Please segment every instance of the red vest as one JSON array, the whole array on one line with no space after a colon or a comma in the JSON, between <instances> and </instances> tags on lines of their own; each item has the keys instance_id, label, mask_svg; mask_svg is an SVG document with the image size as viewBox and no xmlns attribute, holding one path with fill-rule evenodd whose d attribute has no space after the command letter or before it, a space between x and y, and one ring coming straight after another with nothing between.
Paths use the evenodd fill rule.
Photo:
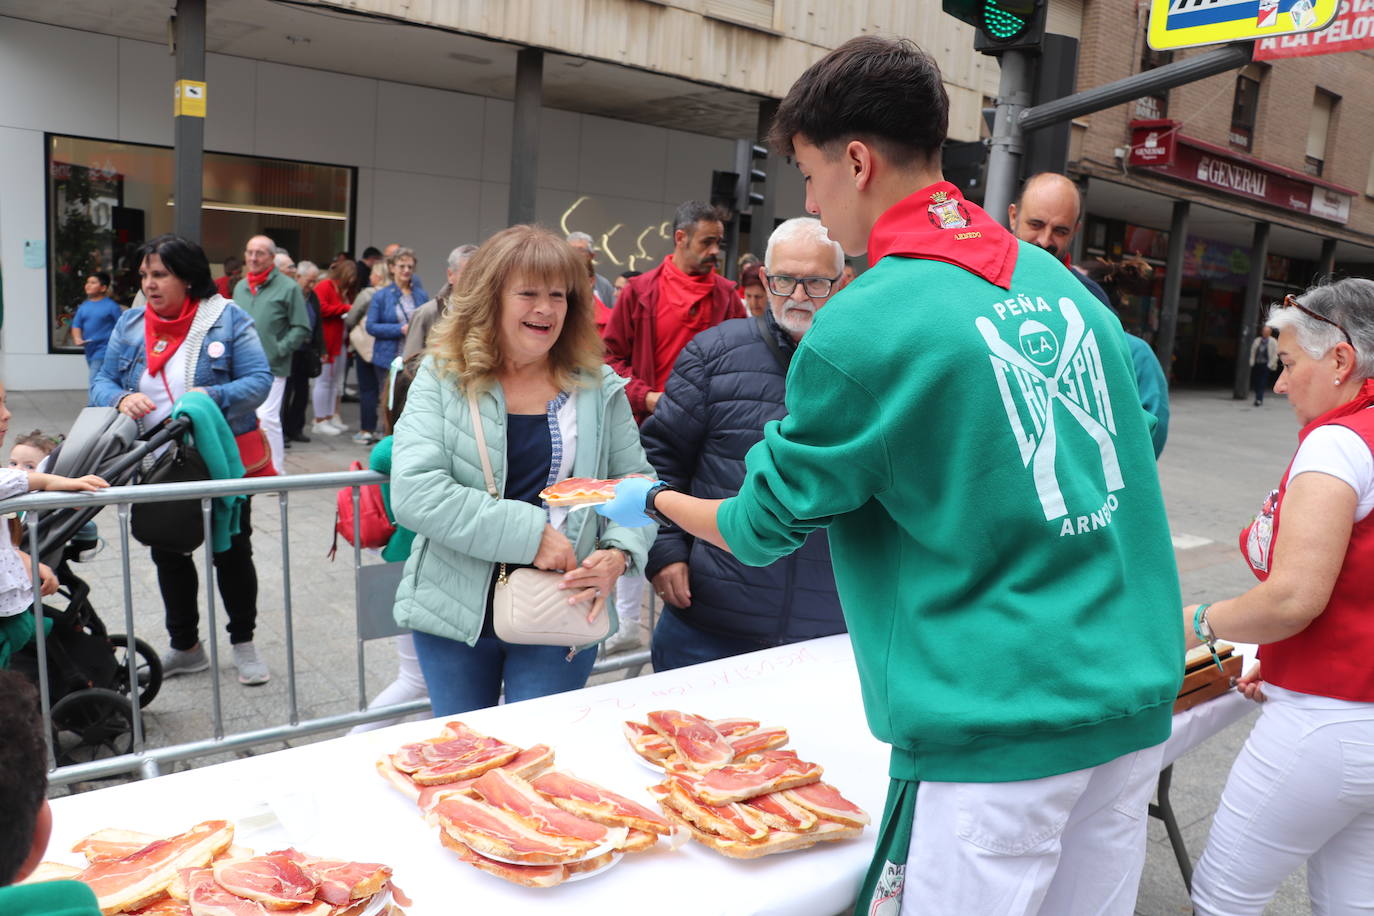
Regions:
<instances>
[{"instance_id":1,"label":"red vest","mask_svg":"<svg viewBox=\"0 0 1374 916\"><path fill-rule=\"evenodd\" d=\"M1260 647L1264 681L1298 692L1360 702L1374 702L1374 598L1374 512L1353 526L1345 559L1325 609L1301 633ZM1273 554L1292 463L1275 496L1266 501L1264 512L1241 534L1241 552L1257 577L1266 580L1275 561ZM1357 433L1374 452L1374 381L1366 381L1359 398L1310 422L1299 434L1300 445L1313 430L1324 425L1341 425ZM1272 539L1265 533L1265 526L1272 526Z\"/></svg>"}]
</instances>

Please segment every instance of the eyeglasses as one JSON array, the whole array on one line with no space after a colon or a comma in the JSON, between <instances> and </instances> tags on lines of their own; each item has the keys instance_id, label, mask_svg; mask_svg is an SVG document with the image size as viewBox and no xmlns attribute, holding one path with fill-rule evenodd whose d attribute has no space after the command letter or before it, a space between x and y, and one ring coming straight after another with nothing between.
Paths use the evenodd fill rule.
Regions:
<instances>
[{"instance_id":1,"label":"eyeglasses","mask_svg":"<svg viewBox=\"0 0 1374 916\"><path fill-rule=\"evenodd\" d=\"M1282 306L1295 308L1307 315L1322 322L1329 324L1341 331L1347 342L1354 348L1353 340L1346 329L1336 322L1304 306L1292 295L1288 294L1284 298Z\"/></svg>"},{"instance_id":2,"label":"eyeglasses","mask_svg":"<svg viewBox=\"0 0 1374 916\"><path fill-rule=\"evenodd\" d=\"M809 298L816 299L827 298L831 293L834 285L841 277L807 277L801 278L783 275L774 275L768 274L767 279L768 287L772 293L781 296L791 296L799 283L803 285L804 291Z\"/></svg>"}]
</instances>

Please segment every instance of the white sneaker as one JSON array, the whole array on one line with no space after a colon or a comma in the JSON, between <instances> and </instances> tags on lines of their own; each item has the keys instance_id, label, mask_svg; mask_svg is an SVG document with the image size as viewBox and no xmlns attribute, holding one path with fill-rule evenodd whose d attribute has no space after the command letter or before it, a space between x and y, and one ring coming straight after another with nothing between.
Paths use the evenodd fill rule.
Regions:
<instances>
[{"instance_id":1,"label":"white sneaker","mask_svg":"<svg viewBox=\"0 0 1374 916\"><path fill-rule=\"evenodd\" d=\"M640 621L621 621L620 629L603 644L605 655L614 655L637 650L643 648Z\"/></svg>"},{"instance_id":2,"label":"white sneaker","mask_svg":"<svg viewBox=\"0 0 1374 916\"><path fill-rule=\"evenodd\" d=\"M331 417L323 421L341 433L349 431L349 426L343 423L336 417Z\"/></svg>"},{"instance_id":3,"label":"white sneaker","mask_svg":"<svg viewBox=\"0 0 1374 916\"><path fill-rule=\"evenodd\" d=\"M232 645L232 651L234 664L238 670L239 682L244 685L253 686L267 683L270 678L270 673L266 664L260 659L252 642L246 642Z\"/></svg>"},{"instance_id":4,"label":"white sneaker","mask_svg":"<svg viewBox=\"0 0 1374 916\"><path fill-rule=\"evenodd\" d=\"M336 436L340 434L340 430L337 429L326 420L315 421L310 428L310 432L317 435Z\"/></svg>"}]
</instances>

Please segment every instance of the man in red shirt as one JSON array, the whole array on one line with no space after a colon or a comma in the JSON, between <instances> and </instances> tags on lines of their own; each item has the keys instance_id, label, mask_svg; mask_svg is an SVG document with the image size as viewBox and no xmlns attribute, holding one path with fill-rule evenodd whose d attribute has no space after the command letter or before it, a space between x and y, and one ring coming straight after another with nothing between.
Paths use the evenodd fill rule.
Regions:
<instances>
[{"instance_id":1,"label":"man in red shirt","mask_svg":"<svg viewBox=\"0 0 1374 916\"><path fill-rule=\"evenodd\" d=\"M696 334L728 319L746 316L733 284L717 273L724 233L723 215L716 207L694 200L679 205L674 218L674 250L658 267L630 280L618 298L605 331L606 361L616 371L629 379L627 393L637 421L641 422L653 411L681 350Z\"/></svg>"}]
</instances>

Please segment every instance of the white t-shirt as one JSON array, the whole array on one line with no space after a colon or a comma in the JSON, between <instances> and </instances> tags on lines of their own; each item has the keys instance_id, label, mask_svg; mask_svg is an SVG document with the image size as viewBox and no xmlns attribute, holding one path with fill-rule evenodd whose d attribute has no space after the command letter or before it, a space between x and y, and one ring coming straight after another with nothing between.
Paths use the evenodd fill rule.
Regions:
<instances>
[{"instance_id":1,"label":"white t-shirt","mask_svg":"<svg viewBox=\"0 0 1374 916\"><path fill-rule=\"evenodd\" d=\"M139 391L151 399L155 406L154 410L143 418L144 429L150 429L170 415L175 399L187 393L186 359L183 345L164 363L163 372L156 376L150 375L146 367L139 380Z\"/></svg>"},{"instance_id":2,"label":"white t-shirt","mask_svg":"<svg viewBox=\"0 0 1374 916\"><path fill-rule=\"evenodd\" d=\"M1289 477L1290 482L1302 473L1311 472L1323 473L1343 481L1355 491L1357 499L1354 521L1363 521L1374 509L1374 452L1358 434L1346 427L1338 425L1323 425L1310 433L1299 448L1293 461Z\"/></svg>"}]
</instances>

